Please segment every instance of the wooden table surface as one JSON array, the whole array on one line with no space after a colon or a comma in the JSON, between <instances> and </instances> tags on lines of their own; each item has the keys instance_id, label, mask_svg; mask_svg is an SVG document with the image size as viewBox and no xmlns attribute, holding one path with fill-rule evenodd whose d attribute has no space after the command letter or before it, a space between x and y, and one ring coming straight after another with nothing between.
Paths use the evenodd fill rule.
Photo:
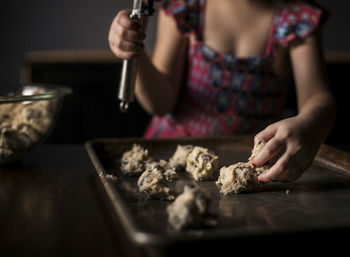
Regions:
<instances>
[{"instance_id":1,"label":"wooden table surface","mask_svg":"<svg viewBox=\"0 0 350 257\"><path fill-rule=\"evenodd\" d=\"M18 163L5 167L0 165L0 256L111 256L129 256L121 236L115 231L111 232L106 220L103 216L103 207L98 199L99 195L96 181L94 177L95 171L83 145L42 145L28 154Z\"/></svg>"}]
</instances>

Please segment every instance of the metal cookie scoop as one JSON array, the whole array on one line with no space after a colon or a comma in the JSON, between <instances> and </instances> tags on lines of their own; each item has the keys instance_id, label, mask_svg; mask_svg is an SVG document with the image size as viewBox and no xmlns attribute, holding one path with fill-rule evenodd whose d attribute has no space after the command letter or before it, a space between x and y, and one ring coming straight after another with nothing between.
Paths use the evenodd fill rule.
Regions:
<instances>
[{"instance_id":1,"label":"metal cookie scoop","mask_svg":"<svg viewBox=\"0 0 350 257\"><path fill-rule=\"evenodd\" d=\"M134 57L128 60L123 60L123 64L120 83L118 95L118 99L120 100L120 110L123 114L128 110L129 104L134 101L134 95L135 83L137 68L137 58ZM140 20L145 15L150 16L154 13L153 4L153 0L148 0L146 4L144 0L134 0L133 4L133 8L130 14L130 18Z\"/></svg>"}]
</instances>

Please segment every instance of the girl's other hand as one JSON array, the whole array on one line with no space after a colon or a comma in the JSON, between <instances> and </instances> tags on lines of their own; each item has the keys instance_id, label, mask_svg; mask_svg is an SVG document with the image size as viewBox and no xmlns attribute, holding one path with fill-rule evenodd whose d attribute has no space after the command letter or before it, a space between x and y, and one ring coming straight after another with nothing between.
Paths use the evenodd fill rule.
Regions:
<instances>
[{"instance_id":1,"label":"girl's other hand","mask_svg":"<svg viewBox=\"0 0 350 257\"><path fill-rule=\"evenodd\" d=\"M258 179L262 182L278 181L287 182L293 181L300 177L303 173L311 164L318 150L321 143L314 131L308 120L299 116L294 117L282 120L271 125L255 136L255 144L261 140L267 142L263 149L253 160L253 165L258 167L270 160L277 160L269 170L261 174Z\"/></svg>"},{"instance_id":2,"label":"girl's other hand","mask_svg":"<svg viewBox=\"0 0 350 257\"><path fill-rule=\"evenodd\" d=\"M138 56L144 47L144 43L143 42L146 36L144 30L145 32L146 21L133 20L129 16L131 10L121 10L114 19L111 25L108 38L110 49L114 53L116 57L123 59L129 59L133 57Z\"/></svg>"}]
</instances>

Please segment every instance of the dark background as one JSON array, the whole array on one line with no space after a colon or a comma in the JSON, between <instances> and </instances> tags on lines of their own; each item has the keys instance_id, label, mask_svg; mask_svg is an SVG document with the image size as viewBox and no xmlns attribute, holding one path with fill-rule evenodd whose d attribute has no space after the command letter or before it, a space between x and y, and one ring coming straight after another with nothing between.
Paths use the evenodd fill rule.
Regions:
<instances>
[{"instance_id":1,"label":"dark background","mask_svg":"<svg viewBox=\"0 0 350 257\"><path fill-rule=\"evenodd\" d=\"M120 71L120 62L111 56L98 61L94 59L82 60L81 55L69 60L38 60L28 58L28 52L49 51L90 52L109 52L107 37L110 24L118 10L132 7L132 1L120 0L90 0L86 1L78 0L71 1L65 0L57 1L39 0L23 1L25 0L2 2L0 10L0 29L1 33L0 64L1 73L0 77L1 89L12 90L19 87L20 81L28 81L23 79L23 67L30 67L30 81L65 84L73 88L74 93L66 99L57 127L48 142L83 142L95 137L120 137L141 136L149 118L136 103L127 114L121 115L117 108L116 93ZM349 130L346 120L347 113L346 98L349 94L347 74L349 69L349 59L346 54L350 49L350 38L348 26L350 22L350 1L339 1L321 0L317 2L326 8L332 13L324 28L324 48L326 52L333 51L341 52L340 57L341 61L333 61L328 64L332 87L337 98L338 106L340 110L335 129L326 141L331 144L344 149L348 149L350 143L347 134ZM156 17L152 17L147 33L146 48L151 52L155 34Z\"/></svg>"}]
</instances>

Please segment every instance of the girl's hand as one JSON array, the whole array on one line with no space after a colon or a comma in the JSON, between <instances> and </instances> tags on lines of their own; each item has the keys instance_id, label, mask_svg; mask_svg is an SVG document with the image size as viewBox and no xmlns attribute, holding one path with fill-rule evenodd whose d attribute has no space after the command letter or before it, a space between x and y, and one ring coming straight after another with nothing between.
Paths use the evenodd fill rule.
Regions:
<instances>
[{"instance_id":1,"label":"girl's hand","mask_svg":"<svg viewBox=\"0 0 350 257\"><path fill-rule=\"evenodd\" d=\"M144 31L146 26L146 21L133 20L129 16L131 10L121 10L117 15L113 21L110 28L108 38L110 49L114 53L116 57L123 59L129 59L138 55L144 47L143 42L146 36Z\"/></svg>"},{"instance_id":2,"label":"girl's hand","mask_svg":"<svg viewBox=\"0 0 350 257\"><path fill-rule=\"evenodd\" d=\"M261 174L258 179L263 183L271 181L281 181L286 182L293 181L300 177L303 173L311 164L318 150L322 140L317 135L317 129L312 126L307 118L299 116L294 117L282 120L271 125L255 136L254 142L256 143L261 140L267 142L262 150L252 161L253 165L258 167L270 160L278 159L269 170Z\"/></svg>"}]
</instances>

